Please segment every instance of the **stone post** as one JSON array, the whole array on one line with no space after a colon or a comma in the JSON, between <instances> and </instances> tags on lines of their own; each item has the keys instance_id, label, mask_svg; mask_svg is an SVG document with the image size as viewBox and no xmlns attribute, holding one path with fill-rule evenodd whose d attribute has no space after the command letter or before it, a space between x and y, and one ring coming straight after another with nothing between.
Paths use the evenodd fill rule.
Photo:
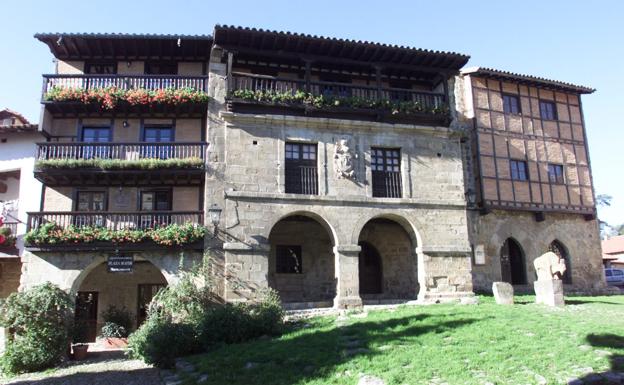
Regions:
<instances>
[{"instance_id":1,"label":"stone post","mask_svg":"<svg viewBox=\"0 0 624 385\"><path fill-rule=\"evenodd\" d=\"M536 296L536 304L544 304L550 306L564 306L565 304L563 292L563 282L558 279L554 279L550 280L538 280L534 282L534 288Z\"/></svg>"},{"instance_id":2,"label":"stone post","mask_svg":"<svg viewBox=\"0 0 624 385\"><path fill-rule=\"evenodd\" d=\"M334 308L345 309L362 308L362 301L359 292L359 253L362 248L358 245L344 245L334 247L336 284L336 296L334 299Z\"/></svg>"}]
</instances>

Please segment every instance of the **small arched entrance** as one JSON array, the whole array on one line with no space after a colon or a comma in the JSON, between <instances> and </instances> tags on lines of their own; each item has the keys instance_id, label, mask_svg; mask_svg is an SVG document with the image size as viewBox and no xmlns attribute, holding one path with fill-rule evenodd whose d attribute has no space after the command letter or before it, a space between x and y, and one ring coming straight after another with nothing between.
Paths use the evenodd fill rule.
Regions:
<instances>
[{"instance_id":1,"label":"small arched entrance","mask_svg":"<svg viewBox=\"0 0 624 385\"><path fill-rule=\"evenodd\" d=\"M379 300L416 299L418 291L417 266L416 246L411 237L404 226L392 218L380 217L369 220L363 227L357 240L361 248L358 264L359 270L359 286L360 294L363 300Z\"/></svg>"},{"instance_id":2,"label":"small arched entrance","mask_svg":"<svg viewBox=\"0 0 624 385\"><path fill-rule=\"evenodd\" d=\"M135 260L131 272L110 272L106 262L101 263L94 267L84 278L78 287L76 294L76 319L86 322L87 328L87 338L89 342L93 342L100 331L105 322L103 315L109 308L124 309L129 313L132 323L132 328L136 329L145 319L147 315L147 308L153 297L159 290L167 285L167 281L159 269L150 262L145 260Z\"/></svg>"},{"instance_id":3,"label":"small arched entrance","mask_svg":"<svg viewBox=\"0 0 624 385\"><path fill-rule=\"evenodd\" d=\"M566 248L559 240L554 240L549 246L548 250L556 254L565 261L566 270L562 278L563 284L572 284L572 278L570 258Z\"/></svg>"},{"instance_id":4,"label":"small arched entrance","mask_svg":"<svg viewBox=\"0 0 624 385\"><path fill-rule=\"evenodd\" d=\"M524 253L518 242L512 238L508 238L503 245L500 252L501 274L501 279L503 282L507 282L513 285L524 285L527 283Z\"/></svg>"},{"instance_id":5,"label":"small arched entrance","mask_svg":"<svg viewBox=\"0 0 624 385\"><path fill-rule=\"evenodd\" d=\"M278 221L273 227L269 235L270 250L269 257L269 271L268 280L269 286L278 292L283 303L293 307L313 303L313 306L330 306L336 294L334 243L331 232L318 219L311 214L305 213L294 213Z\"/></svg>"}]
</instances>

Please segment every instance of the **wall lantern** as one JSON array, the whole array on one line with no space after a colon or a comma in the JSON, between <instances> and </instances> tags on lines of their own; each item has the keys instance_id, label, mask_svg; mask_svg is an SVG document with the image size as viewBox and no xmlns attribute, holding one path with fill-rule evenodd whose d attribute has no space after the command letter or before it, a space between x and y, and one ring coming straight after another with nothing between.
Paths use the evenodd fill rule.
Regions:
<instances>
[{"instance_id":1,"label":"wall lantern","mask_svg":"<svg viewBox=\"0 0 624 385\"><path fill-rule=\"evenodd\" d=\"M220 221L220 217L222 212L222 210L218 204L214 203L215 204L212 204L208 210L210 220L214 227L214 236L216 236L217 235L218 225Z\"/></svg>"},{"instance_id":2,"label":"wall lantern","mask_svg":"<svg viewBox=\"0 0 624 385\"><path fill-rule=\"evenodd\" d=\"M476 193L473 189L469 188L466 193L466 198L469 206L474 206L476 202L477 196L476 198Z\"/></svg>"}]
</instances>

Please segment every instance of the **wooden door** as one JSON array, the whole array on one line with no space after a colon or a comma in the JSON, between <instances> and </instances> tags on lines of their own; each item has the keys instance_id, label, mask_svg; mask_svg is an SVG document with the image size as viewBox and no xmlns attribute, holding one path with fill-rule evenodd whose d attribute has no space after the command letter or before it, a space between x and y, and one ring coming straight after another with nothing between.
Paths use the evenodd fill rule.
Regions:
<instances>
[{"instance_id":1,"label":"wooden door","mask_svg":"<svg viewBox=\"0 0 624 385\"><path fill-rule=\"evenodd\" d=\"M501 249L500 255L501 273L501 281L503 282L512 283L511 276L511 266L509 252L509 242L505 241Z\"/></svg>"},{"instance_id":2,"label":"wooden door","mask_svg":"<svg viewBox=\"0 0 624 385\"><path fill-rule=\"evenodd\" d=\"M366 242L360 242L361 250L359 254L359 278L360 294L378 294L382 293L382 268L381 257L375 248L370 244Z\"/></svg>"},{"instance_id":3,"label":"wooden door","mask_svg":"<svg viewBox=\"0 0 624 385\"><path fill-rule=\"evenodd\" d=\"M78 292L76 300L76 304L75 317L76 321L86 322L87 328L86 341L76 341L79 342L95 342L97 334L97 325L98 303L98 292Z\"/></svg>"},{"instance_id":4,"label":"wooden door","mask_svg":"<svg viewBox=\"0 0 624 385\"><path fill-rule=\"evenodd\" d=\"M165 287L167 285L161 284L138 284L138 298L137 321L137 328L146 320L150 304L153 298L160 289Z\"/></svg>"}]
</instances>

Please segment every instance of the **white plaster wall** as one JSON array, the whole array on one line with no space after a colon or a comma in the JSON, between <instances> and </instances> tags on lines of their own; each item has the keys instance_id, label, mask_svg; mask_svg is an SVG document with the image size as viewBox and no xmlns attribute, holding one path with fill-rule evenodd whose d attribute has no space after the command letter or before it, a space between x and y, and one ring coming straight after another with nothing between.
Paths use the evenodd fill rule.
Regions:
<instances>
[{"instance_id":1,"label":"white plaster wall","mask_svg":"<svg viewBox=\"0 0 624 385\"><path fill-rule=\"evenodd\" d=\"M33 174L36 150L36 143L44 140L41 134L37 132L32 133L20 133L0 134L0 139L7 139L6 143L0 142L0 172L20 170L19 189L19 206L17 214L18 219L22 222L18 227L17 235L18 235L17 245L21 255L23 251L23 236L26 230L27 212L39 211L40 205L42 184L35 179Z\"/></svg>"}]
</instances>

